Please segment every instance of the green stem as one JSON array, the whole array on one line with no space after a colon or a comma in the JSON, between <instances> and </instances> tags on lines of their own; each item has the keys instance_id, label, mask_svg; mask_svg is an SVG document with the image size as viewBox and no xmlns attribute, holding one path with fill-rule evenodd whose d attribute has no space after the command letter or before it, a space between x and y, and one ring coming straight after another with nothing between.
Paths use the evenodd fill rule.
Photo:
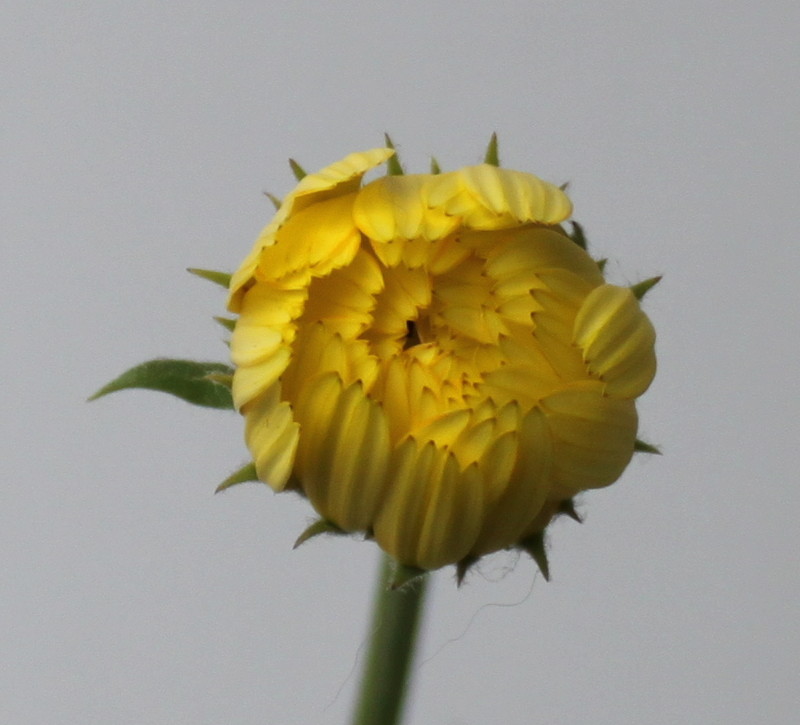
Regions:
<instances>
[{"instance_id":1,"label":"green stem","mask_svg":"<svg viewBox=\"0 0 800 725\"><path fill-rule=\"evenodd\" d=\"M399 725L405 696L408 688L408 675L413 656L428 576L421 576L402 588L393 590L389 588L393 572L393 563L388 556L382 555L381 569L375 596L369 649L362 678L360 693L353 720L353 725Z\"/></svg>"}]
</instances>

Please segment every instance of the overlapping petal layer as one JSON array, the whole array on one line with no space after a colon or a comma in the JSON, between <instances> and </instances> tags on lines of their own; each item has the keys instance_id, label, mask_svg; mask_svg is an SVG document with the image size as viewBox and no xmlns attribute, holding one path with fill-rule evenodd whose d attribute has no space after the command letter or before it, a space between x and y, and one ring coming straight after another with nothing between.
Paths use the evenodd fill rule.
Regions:
<instances>
[{"instance_id":1,"label":"overlapping petal layer","mask_svg":"<svg viewBox=\"0 0 800 725\"><path fill-rule=\"evenodd\" d=\"M585 489L608 485L619 477L633 454L637 423L634 401L648 386L655 372L654 331L631 291L607 284L597 264L559 226L572 212L565 192L531 175L485 164L439 175L386 176L362 186L362 175L391 156L391 149L379 149L351 156L299 182L231 281L230 310L240 313L231 342L235 404L246 417L246 438L260 478L277 490L290 486L304 492L321 516L345 531L365 531L401 563L432 569L512 546L546 526L559 504Z\"/></svg>"}]
</instances>

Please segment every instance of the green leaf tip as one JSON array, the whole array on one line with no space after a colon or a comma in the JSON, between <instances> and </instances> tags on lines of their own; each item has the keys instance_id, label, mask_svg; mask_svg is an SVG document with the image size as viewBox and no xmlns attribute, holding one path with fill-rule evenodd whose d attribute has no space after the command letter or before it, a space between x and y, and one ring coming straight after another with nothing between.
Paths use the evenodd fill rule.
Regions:
<instances>
[{"instance_id":1,"label":"green leaf tip","mask_svg":"<svg viewBox=\"0 0 800 725\"><path fill-rule=\"evenodd\" d=\"M549 582L550 578L549 564L547 559L545 537L543 530L519 543L519 547L529 554L537 565L545 580Z\"/></svg>"},{"instance_id":2,"label":"green leaf tip","mask_svg":"<svg viewBox=\"0 0 800 725\"><path fill-rule=\"evenodd\" d=\"M232 393L227 386L208 377L212 375L233 375L233 368L222 363L171 359L156 359L138 365L128 370L93 394L88 400L92 401L116 391L134 388L148 389L168 393L195 405L220 409L233 409Z\"/></svg>"},{"instance_id":3,"label":"green leaf tip","mask_svg":"<svg viewBox=\"0 0 800 725\"><path fill-rule=\"evenodd\" d=\"M187 268L187 272L228 289L232 275L230 274L218 271L195 268Z\"/></svg>"},{"instance_id":4,"label":"green leaf tip","mask_svg":"<svg viewBox=\"0 0 800 725\"><path fill-rule=\"evenodd\" d=\"M388 583L389 589L393 591L400 590L413 584L417 580L428 573L426 570L415 567L397 564L389 577Z\"/></svg>"},{"instance_id":5,"label":"green leaf tip","mask_svg":"<svg viewBox=\"0 0 800 725\"><path fill-rule=\"evenodd\" d=\"M302 532L293 545L294 550L310 539L322 534L336 534L343 535L346 533L331 522L324 519L318 519Z\"/></svg>"},{"instance_id":6,"label":"green leaf tip","mask_svg":"<svg viewBox=\"0 0 800 725\"><path fill-rule=\"evenodd\" d=\"M250 462L229 476L221 483L217 486L214 492L216 494L226 490L231 487L238 484L248 482L254 482L259 481L254 463Z\"/></svg>"},{"instance_id":7,"label":"green leaf tip","mask_svg":"<svg viewBox=\"0 0 800 725\"><path fill-rule=\"evenodd\" d=\"M389 135L385 132L384 137L386 147L396 151L387 161L387 175L393 176L396 175L404 175L405 173L399 158L395 145Z\"/></svg>"},{"instance_id":8,"label":"green leaf tip","mask_svg":"<svg viewBox=\"0 0 800 725\"><path fill-rule=\"evenodd\" d=\"M484 158L484 163L497 167L501 166L500 165L497 133L493 132L486 150Z\"/></svg>"},{"instance_id":9,"label":"green leaf tip","mask_svg":"<svg viewBox=\"0 0 800 725\"><path fill-rule=\"evenodd\" d=\"M659 275L642 281L630 286L630 288L636 298L640 300L644 297L646 293L656 285L663 277Z\"/></svg>"},{"instance_id":10,"label":"green leaf tip","mask_svg":"<svg viewBox=\"0 0 800 725\"><path fill-rule=\"evenodd\" d=\"M661 455L660 449L656 446L652 444L646 442L636 438L634 445L634 451L657 455Z\"/></svg>"},{"instance_id":11,"label":"green leaf tip","mask_svg":"<svg viewBox=\"0 0 800 725\"><path fill-rule=\"evenodd\" d=\"M307 177L307 172L302 168L298 162L291 158L290 157L289 164L291 169L295 177L298 182L302 180L306 175Z\"/></svg>"}]
</instances>

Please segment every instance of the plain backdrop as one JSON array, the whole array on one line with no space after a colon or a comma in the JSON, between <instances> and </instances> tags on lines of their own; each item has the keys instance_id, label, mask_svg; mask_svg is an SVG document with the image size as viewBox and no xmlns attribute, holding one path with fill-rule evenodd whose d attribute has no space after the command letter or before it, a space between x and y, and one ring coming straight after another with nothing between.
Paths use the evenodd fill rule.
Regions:
<instances>
[{"instance_id":1,"label":"plain backdrop","mask_svg":"<svg viewBox=\"0 0 800 725\"><path fill-rule=\"evenodd\" d=\"M131 725L330 725L347 722L358 677L377 556L375 545L351 539L317 539L293 552L290 545L312 517L306 502L253 483L213 497L214 486L246 460L241 421L234 413L197 409L162 394L129 391L86 405L86 396L128 367L157 355L225 360L224 333L210 318L223 312L224 291L184 273L187 266L233 270L273 211L262 193L285 194L293 185L288 156L313 170L354 151L379 146L388 130L410 170L426 171L432 154L446 170L480 161L491 131L499 132L502 163L570 186L576 216L618 284L664 273L645 305L658 330L659 377L639 404L642 438L662 445L664 456L637 457L618 484L582 498L585 524L559 523L551 535L552 583L543 582L530 562L504 553L490 558L457 590L451 567L434 575L407 725L635 725L793 723L800 703L798 479L798 148L799 7L796 2L419 0L400 2L59 2L10 0L0 10L2 221L2 488L0 492L0 721L14 725L65 723Z\"/></svg>"}]
</instances>

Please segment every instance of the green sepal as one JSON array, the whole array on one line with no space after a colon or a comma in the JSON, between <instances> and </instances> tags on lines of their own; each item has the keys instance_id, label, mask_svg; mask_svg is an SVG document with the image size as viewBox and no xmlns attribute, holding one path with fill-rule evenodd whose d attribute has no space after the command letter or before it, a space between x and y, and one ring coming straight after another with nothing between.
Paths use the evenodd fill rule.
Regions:
<instances>
[{"instance_id":1,"label":"green sepal","mask_svg":"<svg viewBox=\"0 0 800 725\"><path fill-rule=\"evenodd\" d=\"M282 200L272 194L268 192L264 192L264 194L271 202L277 211L282 205Z\"/></svg>"},{"instance_id":2,"label":"green sepal","mask_svg":"<svg viewBox=\"0 0 800 725\"><path fill-rule=\"evenodd\" d=\"M227 289L229 286L232 275L230 274L218 271L195 268L187 268L187 271L192 274L219 285Z\"/></svg>"},{"instance_id":3,"label":"green sepal","mask_svg":"<svg viewBox=\"0 0 800 725\"><path fill-rule=\"evenodd\" d=\"M237 320L232 318L227 318L219 316L215 316L213 319L218 323L231 332L234 330Z\"/></svg>"},{"instance_id":4,"label":"green sepal","mask_svg":"<svg viewBox=\"0 0 800 725\"><path fill-rule=\"evenodd\" d=\"M608 259L606 258L600 258L602 259L595 260L598 267L601 273L603 273L607 265Z\"/></svg>"},{"instance_id":5,"label":"green sepal","mask_svg":"<svg viewBox=\"0 0 800 725\"><path fill-rule=\"evenodd\" d=\"M427 574L427 570L415 567L398 564L396 564L388 580L389 589L394 591L402 589L421 577Z\"/></svg>"},{"instance_id":6,"label":"green sepal","mask_svg":"<svg viewBox=\"0 0 800 725\"><path fill-rule=\"evenodd\" d=\"M303 531L294 543L293 548L295 549L313 537L323 534L330 534L345 535L346 533L333 523L324 519L318 519Z\"/></svg>"},{"instance_id":7,"label":"green sepal","mask_svg":"<svg viewBox=\"0 0 800 725\"><path fill-rule=\"evenodd\" d=\"M478 561L478 557L472 556L468 556L456 563L456 582L458 587L460 587L469 569Z\"/></svg>"},{"instance_id":8,"label":"green sepal","mask_svg":"<svg viewBox=\"0 0 800 725\"><path fill-rule=\"evenodd\" d=\"M563 192L567 191L569 187L571 182L567 181L557 187Z\"/></svg>"},{"instance_id":9,"label":"green sepal","mask_svg":"<svg viewBox=\"0 0 800 725\"><path fill-rule=\"evenodd\" d=\"M649 290L653 288L663 277L660 275L642 281L630 286L630 289L638 300L641 300Z\"/></svg>"},{"instance_id":10,"label":"green sepal","mask_svg":"<svg viewBox=\"0 0 800 725\"><path fill-rule=\"evenodd\" d=\"M661 455L660 449L654 445L646 442L636 438L634 445L634 452L642 452L650 454Z\"/></svg>"},{"instance_id":11,"label":"green sepal","mask_svg":"<svg viewBox=\"0 0 800 725\"><path fill-rule=\"evenodd\" d=\"M220 363L170 359L156 359L138 365L130 369L100 389L87 400L91 401L116 391L131 388L149 389L171 394L195 405L221 409L234 409L230 388L208 377L212 374L232 375L234 371L230 366Z\"/></svg>"},{"instance_id":12,"label":"green sepal","mask_svg":"<svg viewBox=\"0 0 800 725\"><path fill-rule=\"evenodd\" d=\"M431 157L430 166L430 173L433 175L438 175L442 173L440 165L435 157Z\"/></svg>"},{"instance_id":13,"label":"green sepal","mask_svg":"<svg viewBox=\"0 0 800 725\"><path fill-rule=\"evenodd\" d=\"M583 523L583 520L577 512L575 506L574 499L565 499L558 505L557 514L565 515L572 519L578 523Z\"/></svg>"},{"instance_id":14,"label":"green sepal","mask_svg":"<svg viewBox=\"0 0 800 725\"><path fill-rule=\"evenodd\" d=\"M547 557L544 530L529 537L518 544L518 547L522 549L531 556L537 565L546 581L550 581L549 563Z\"/></svg>"},{"instance_id":15,"label":"green sepal","mask_svg":"<svg viewBox=\"0 0 800 725\"><path fill-rule=\"evenodd\" d=\"M216 487L214 494L219 493L235 485L246 482L255 482L259 481L254 462L250 462L232 474Z\"/></svg>"},{"instance_id":16,"label":"green sepal","mask_svg":"<svg viewBox=\"0 0 800 725\"><path fill-rule=\"evenodd\" d=\"M288 162L293 173L295 177L298 182L307 176L307 172L300 166L298 162L291 158L288 161Z\"/></svg>"},{"instance_id":17,"label":"green sepal","mask_svg":"<svg viewBox=\"0 0 800 725\"><path fill-rule=\"evenodd\" d=\"M396 175L404 175L405 173L399 158L395 145L389 135L385 132L384 137L386 146L396 152L387 160L387 175L393 176Z\"/></svg>"},{"instance_id":18,"label":"green sepal","mask_svg":"<svg viewBox=\"0 0 800 725\"><path fill-rule=\"evenodd\" d=\"M492 134L485 153L484 159L484 163L497 167L501 166L500 165L497 134L496 132Z\"/></svg>"},{"instance_id":19,"label":"green sepal","mask_svg":"<svg viewBox=\"0 0 800 725\"><path fill-rule=\"evenodd\" d=\"M573 230L567 236L580 247L585 250L587 249L587 239L582 225L575 221L570 221Z\"/></svg>"}]
</instances>

